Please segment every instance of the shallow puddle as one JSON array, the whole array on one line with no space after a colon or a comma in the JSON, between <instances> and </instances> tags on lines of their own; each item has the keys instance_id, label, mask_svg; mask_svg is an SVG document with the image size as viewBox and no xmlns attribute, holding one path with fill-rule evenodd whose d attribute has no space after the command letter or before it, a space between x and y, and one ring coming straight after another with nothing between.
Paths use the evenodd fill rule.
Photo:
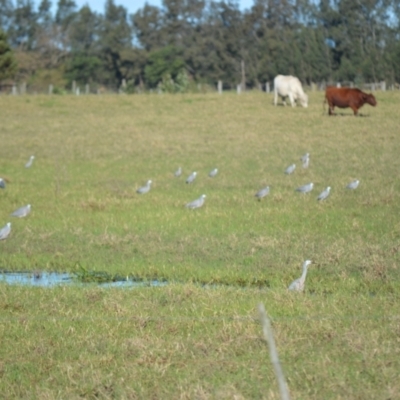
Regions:
<instances>
[{"instance_id":1,"label":"shallow puddle","mask_svg":"<svg viewBox=\"0 0 400 400\"><path fill-rule=\"evenodd\" d=\"M0 272L0 282L4 282L11 285L23 285L28 286L51 287L61 285L95 286L104 287L119 287L124 288L153 286L164 286L168 283L155 280L149 281L120 280L113 282L96 283L92 282L88 283L83 283L76 279L75 276L68 273L46 272Z\"/></svg>"}]
</instances>

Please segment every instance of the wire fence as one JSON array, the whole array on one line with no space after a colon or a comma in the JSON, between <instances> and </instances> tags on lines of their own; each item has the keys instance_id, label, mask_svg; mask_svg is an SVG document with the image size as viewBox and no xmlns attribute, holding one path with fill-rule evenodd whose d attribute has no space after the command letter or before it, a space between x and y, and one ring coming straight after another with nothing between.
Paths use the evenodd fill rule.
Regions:
<instances>
[{"instance_id":1,"label":"wire fence","mask_svg":"<svg viewBox=\"0 0 400 400\"><path fill-rule=\"evenodd\" d=\"M131 87L124 82L119 86L96 83L79 85L75 82L68 88L60 88L52 84L44 85L29 85L25 82L17 83L6 83L0 84L0 95L73 95L77 96L86 95L151 94L159 94L163 93L162 88L148 89L142 86ZM261 91L268 93L273 91L273 82L259 83L250 87L240 84L234 86L225 84L221 81L214 85L212 84L193 84L189 86L185 92L196 93L211 93L236 92L240 94L244 92ZM350 81L328 81L326 82L318 82L303 85L306 91L324 91L327 86L345 87L358 88L362 90L372 91L400 90L400 85L396 83L388 84L384 81L367 83L361 82L357 83Z\"/></svg>"}]
</instances>

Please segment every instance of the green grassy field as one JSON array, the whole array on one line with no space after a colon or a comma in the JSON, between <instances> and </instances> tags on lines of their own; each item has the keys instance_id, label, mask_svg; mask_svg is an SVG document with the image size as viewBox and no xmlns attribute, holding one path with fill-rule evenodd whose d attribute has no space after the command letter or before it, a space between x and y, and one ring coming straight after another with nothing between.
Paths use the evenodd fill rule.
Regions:
<instances>
[{"instance_id":1,"label":"green grassy field","mask_svg":"<svg viewBox=\"0 0 400 400\"><path fill-rule=\"evenodd\" d=\"M400 92L377 92L378 106L361 108L362 117L354 118L350 109L333 118L322 114L323 93L310 93L310 108L273 107L271 94L254 93L217 95L55 96L0 97L1 120L0 173L8 187L0 192L0 226L12 222L11 236L0 243L0 269L18 271L90 271L149 279L165 279L172 283L166 287L125 290L95 287L30 288L0 285L0 378L0 393L10 393L10 398L152 398L212 399L278 398L278 391L255 309L261 300L272 318L279 352L293 399L355 399L400 398L399 262L400 234L398 107ZM287 285L300 275L303 260L312 259L304 294L287 293ZM10 212L30 202L33 211L26 219L11 219ZM184 204L206 193L206 204L198 210L187 210ZM296 187L314 181L314 190L305 196L294 191ZM271 185L270 195L258 202L253 195L265 185ZM317 203L316 196L328 185L333 188L326 202ZM135 191L149 179L153 181L151 192L141 196ZM309 169L302 169L299 158L307 151L312 155ZM361 179L356 191L344 190L352 179ZM193 170L199 173L194 183L186 186L185 179ZM298 168L288 177L282 171L293 162ZM32 169L23 168L32 153L36 156ZM184 169L181 179L172 176L178 165ZM207 172L218 166L219 174L211 180ZM203 288L198 283L221 284Z\"/></svg>"}]
</instances>

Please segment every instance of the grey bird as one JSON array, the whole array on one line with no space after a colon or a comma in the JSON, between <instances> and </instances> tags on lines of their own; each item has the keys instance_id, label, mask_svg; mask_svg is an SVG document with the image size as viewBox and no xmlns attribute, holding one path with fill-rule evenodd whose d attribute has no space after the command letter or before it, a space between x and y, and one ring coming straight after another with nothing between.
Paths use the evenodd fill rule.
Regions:
<instances>
[{"instance_id":1,"label":"grey bird","mask_svg":"<svg viewBox=\"0 0 400 400\"><path fill-rule=\"evenodd\" d=\"M294 171L296 167L296 166L297 165L293 164L291 165L286 168L284 173L288 175L292 174Z\"/></svg>"},{"instance_id":2,"label":"grey bird","mask_svg":"<svg viewBox=\"0 0 400 400\"><path fill-rule=\"evenodd\" d=\"M313 183L308 183L310 184L306 184L297 188L296 191L303 193L307 193L313 190L314 183L313 185Z\"/></svg>"},{"instance_id":3,"label":"grey bird","mask_svg":"<svg viewBox=\"0 0 400 400\"><path fill-rule=\"evenodd\" d=\"M0 188L5 189L6 187L4 179L0 178Z\"/></svg>"},{"instance_id":4,"label":"grey bird","mask_svg":"<svg viewBox=\"0 0 400 400\"><path fill-rule=\"evenodd\" d=\"M195 171L187 177L186 182L188 184L192 183L195 179L197 175L197 172Z\"/></svg>"},{"instance_id":5,"label":"grey bird","mask_svg":"<svg viewBox=\"0 0 400 400\"><path fill-rule=\"evenodd\" d=\"M190 209L194 209L202 207L204 203L206 196L207 195L203 194L197 199L187 204L186 203L186 207Z\"/></svg>"},{"instance_id":6,"label":"grey bird","mask_svg":"<svg viewBox=\"0 0 400 400\"><path fill-rule=\"evenodd\" d=\"M174 176L176 177L180 177L182 173L182 168L180 167L175 171Z\"/></svg>"},{"instance_id":7,"label":"grey bird","mask_svg":"<svg viewBox=\"0 0 400 400\"><path fill-rule=\"evenodd\" d=\"M5 226L0 229L0 240L2 240L6 239L9 235L11 231L11 224L9 221Z\"/></svg>"},{"instance_id":8,"label":"grey bird","mask_svg":"<svg viewBox=\"0 0 400 400\"><path fill-rule=\"evenodd\" d=\"M304 289L308 266L312 263L310 260L306 260L303 264L303 272L300 278L299 278L295 280L289 285L288 289L292 291L303 291Z\"/></svg>"},{"instance_id":9,"label":"grey bird","mask_svg":"<svg viewBox=\"0 0 400 400\"><path fill-rule=\"evenodd\" d=\"M33 161L35 157L32 155L28 161L25 165L25 168L30 168L32 165Z\"/></svg>"},{"instance_id":10,"label":"grey bird","mask_svg":"<svg viewBox=\"0 0 400 400\"><path fill-rule=\"evenodd\" d=\"M215 168L209 172L209 177L215 177L217 175L218 171L218 170L219 169Z\"/></svg>"},{"instance_id":11,"label":"grey bird","mask_svg":"<svg viewBox=\"0 0 400 400\"><path fill-rule=\"evenodd\" d=\"M301 158L303 168L308 168L310 159L310 155L311 154L308 153L304 154Z\"/></svg>"},{"instance_id":12,"label":"grey bird","mask_svg":"<svg viewBox=\"0 0 400 400\"><path fill-rule=\"evenodd\" d=\"M321 192L317 198L318 201L320 201L324 200L329 196L331 188L329 185L323 192Z\"/></svg>"},{"instance_id":13,"label":"grey bird","mask_svg":"<svg viewBox=\"0 0 400 400\"><path fill-rule=\"evenodd\" d=\"M256 197L260 200L264 197L268 195L270 191L270 187L268 186L266 186L266 187L258 191L255 195L255 197Z\"/></svg>"},{"instance_id":14,"label":"grey bird","mask_svg":"<svg viewBox=\"0 0 400 400\"><path fill-rule=\"evenodd\" d=\"M348 189L352 190L356 189L359 185L360 181L359 180L355 180L351 182L345 187Z\"/></svg>"},{"instance_id":15,"label":"grey bird","mask_svg":"<svg viewBox=\"0 0 400 400\"><path fill-rule=\"evenodd\" d=\"M29 203L28 205L21 207L14 211L11 215L11 216L21 218L26 217L31 211L31 206Z\"/></svg>"},{"instance_id":16,"label":"grey bird","mask_svg":"<svg viewBox=\"0 0 400 400\"><path fill-rule=\"evenodd\" d=\"M145 186L139 188L136 192L140 194L144 194L149 192L151 187L152 181L150 180L148 180Z\"/></svg>"}]
</instances>

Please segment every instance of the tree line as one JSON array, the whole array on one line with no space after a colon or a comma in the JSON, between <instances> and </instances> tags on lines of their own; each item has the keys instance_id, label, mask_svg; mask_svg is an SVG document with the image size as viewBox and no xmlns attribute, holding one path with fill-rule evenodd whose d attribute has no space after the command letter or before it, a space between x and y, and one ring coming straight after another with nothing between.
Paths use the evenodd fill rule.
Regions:
<instances>
[{"instance_id":1,"label":"tree line","mask_svg":"<svg viewBox=\"0 0 400 400\"><path fill-rule=\"evenodd\" d=\"M53 13L51 0L41 0L36 9L32 0L0 0L0 81L8 78L18 82L25 81L30 84L51 83L61 89L70 86L73 81L79 84L97 84L119 87L123 81L128 89L165 87L178 91L191 83L215 85L220 79L228 87L235 87L239 82L250 88L271 80L279 73L297 75L303 83L342 81L351 81L357 84L385 80L389 83L400 82L400 0L254 0L252 8L242 11L236 1L190 0L163 0L161 7L147 5L132 14L113 0L106 0L103 14L95 12L87 5L79 9L73 0L59 0Z\"/></svg>"}]
</instances>

